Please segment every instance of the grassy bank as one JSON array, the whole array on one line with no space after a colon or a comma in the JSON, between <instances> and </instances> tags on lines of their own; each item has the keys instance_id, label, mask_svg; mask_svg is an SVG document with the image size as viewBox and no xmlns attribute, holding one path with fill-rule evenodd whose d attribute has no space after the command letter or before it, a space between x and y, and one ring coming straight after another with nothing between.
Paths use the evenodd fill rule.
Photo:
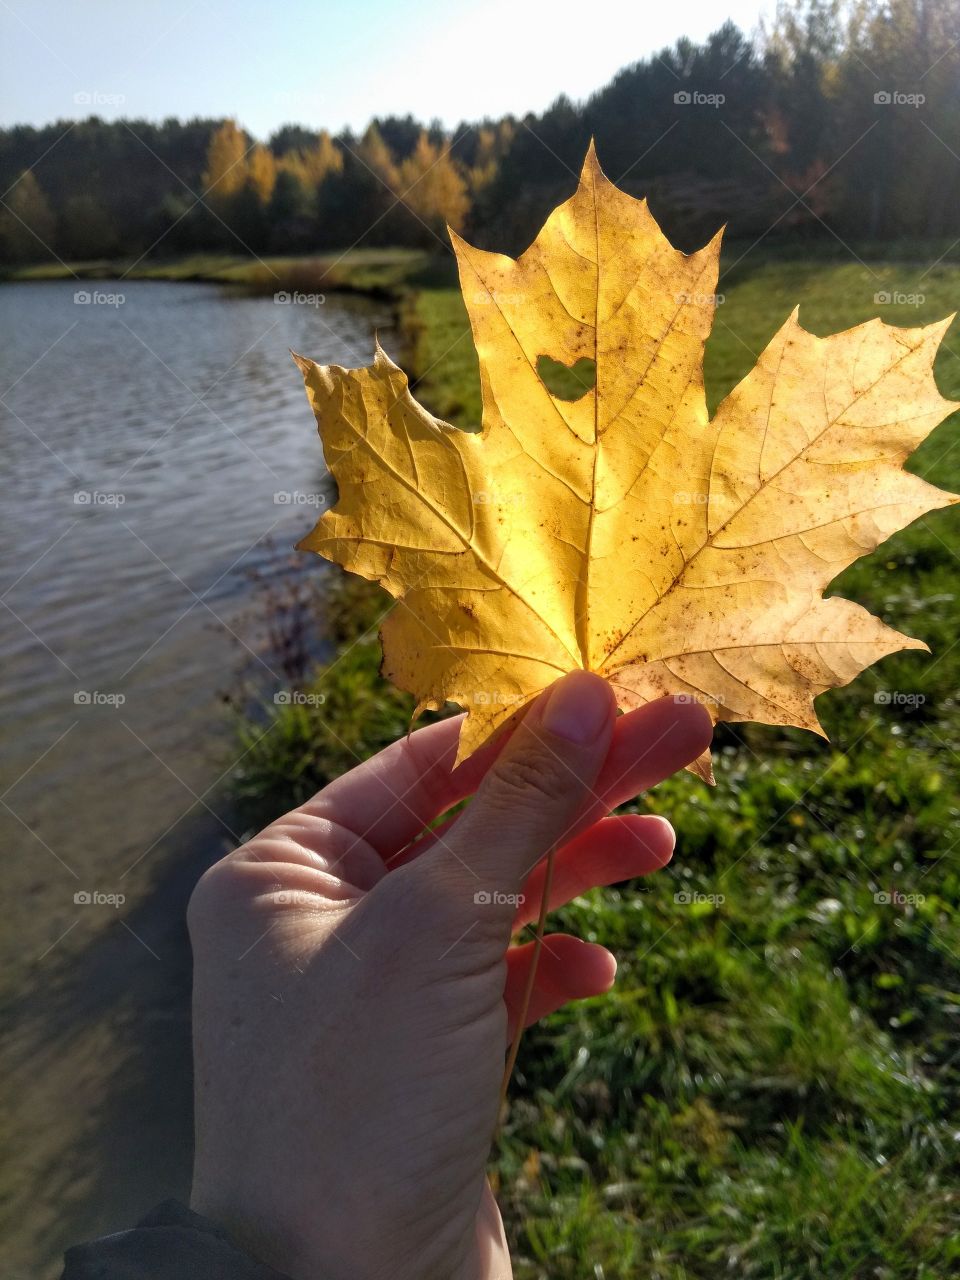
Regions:
<instances>
[{"instance_id":1,"label":"grassy bank","mask_svg":"<svg viewBox=\"0 0 960 1280\"><path fill-rule=\"evenodd\" d=\"M55 262L29 266L9 271L4 278L15 281L36 281L66 279L89 280L154 280L175 282L194 281L239 285L265 292L296 289L307 291L340 289L393 296L398 288L425 268L430 256L420 251L403 249L352 249L344 252L318 255L252 257L220 254L198 254L167 259L144 258L140 260L107 259L67 263Z\"/></svg>"},{"instance_id":2,"label":"grassy bank","mask_svg":"<svg viewBox=\"0 0 960 1280\"><path fill-rule=\"evenodd\" d=\"M550 923L611 945L621 964L615 992L554 1015L525 1039L494 1173L515 1251L517 1280L653 1277L663 1280L708 1280L728 1274L751 1280L936 1280L960 1270L960 1142L956 1120L960 1091L960 922L955 844L960 836L956 778L960 733L960 597L957 576L960 511L926 517L846 572L834 587L933 649L894 656L818 703L831 743L794 730L719 729L715 791L683 774L645 798L646 808L669 815L678 830L678 850L669 872L580 899ZM325 695L324 705L269 708L274 729L257 745L261 716L241 729L248 752L237 784L252 824L265 819L404 731L410 702L378 679L375 621L383 602L373 589L340 585L323 611L331 660L311 677L310 688ZM729 270L705 367L711 407L743 375L796 301L802 324L820 334L875 316L910 326L948 315L960 299L960 267L924 269L884 261L862 266L770 260ZM425 287L406 303L406 325L420 400L460 426L479 422L478 368L458 293ZM960 489L957 419L951 419L915 454L910 467L945 488ZM936 369L943 394L960 399L960 351L949 335ZM918 305L876 303L883 293L924 298Z\"/></svg>"}]
</instances>

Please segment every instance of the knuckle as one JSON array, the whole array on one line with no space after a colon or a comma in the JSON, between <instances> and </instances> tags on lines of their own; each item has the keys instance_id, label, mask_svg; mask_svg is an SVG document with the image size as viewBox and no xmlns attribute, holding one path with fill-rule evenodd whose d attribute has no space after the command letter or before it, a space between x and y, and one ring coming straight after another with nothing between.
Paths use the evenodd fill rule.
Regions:
<instances>
[{"instance_id":1,"label":"knuckle","mask_svg":"<svg viewBox=\"0 0 960 1280\"><path fill-rule=\"evenodd\" d=\"M203 874L194 887L189 898L186 911L186 921L189 934L192 939L198 936L202 929L205 918L208 914L211 891L211 869Z\"/></svg>"},{"instance_id":2,"label":"knuckle","mask_svg":"<svg viewBox=\"0 0 960 1280\"><path fill-rule=\"evenodd\" d=\"M218 910L237 891L238 871L235 855L231 854L210 866L200 877L194 886L187 905L186 916L187 927L191 937L197 936L210 921Z\"/></svg>"},{"instance_id":3,"label":"knuckle","mask_svg":"<svg viewBox=\"0 0 960 1280\"><path fill-rule=\"evenodd\" d=\"M489 773L490 789L494 796L510 804L528 804L546 800L554 803L570 793L572 780L569 772L562 763L545 750L537 749L509 759L499 760L494 763Z\"/></svg>"}]
</instances>

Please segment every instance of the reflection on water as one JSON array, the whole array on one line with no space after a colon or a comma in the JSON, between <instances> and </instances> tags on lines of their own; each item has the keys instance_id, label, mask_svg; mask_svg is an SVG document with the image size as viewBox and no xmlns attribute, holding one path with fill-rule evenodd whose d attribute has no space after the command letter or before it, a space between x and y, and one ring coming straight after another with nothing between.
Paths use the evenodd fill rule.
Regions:
<instances>
[{"instance_id":1,"label":"reflection on water","mask_svg":"<svg viewBox=\"0 0 960 1280\"><path fill-rule=\"evenodd\" d=\"M8 883L18 908L3 934L4 993L35 1022L33 1055L51 1054L52 978L96 945L109 947L111 969L164 965L165 927L147 937L138 916L187 831L220 847L232 843L231 819L216 786L232 759L219 699L236 664L239 618L249 600L249 569L269 567L314 521L313 495L325 492L322 458L290 347L326 361L358 365L371 359L373 324L387 320L366 302L331 299L323 306L284 305L206 285L129 282L82 286L94 299L121 293L122 303L74 301L78 285L61 282L2 286L5 342L0 349L0 424L6 485L0 516L0 623L3 825ZM59 1074L53 1053L48 1074L34 1070L42 1104L53 1122L70 1070ZM57 1160L43 1159L44 1133L30 1134L36 1177ZM99 1049L88 1038L85 1049L95 1095ZM170 912L179 912L179 890L170 894Z\"/></svg>"}]
</instances>

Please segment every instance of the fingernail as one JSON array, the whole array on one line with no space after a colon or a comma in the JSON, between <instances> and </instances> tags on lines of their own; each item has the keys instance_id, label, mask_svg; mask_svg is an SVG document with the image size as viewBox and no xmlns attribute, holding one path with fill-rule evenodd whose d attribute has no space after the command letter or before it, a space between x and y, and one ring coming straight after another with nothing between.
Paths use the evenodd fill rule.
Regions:
<instances>
[{"instance_id":1,"label":"fingernail","mask_svg":"<svg viewBox=\"0 0 960 1280\"><path fill-rule=\"evenodd\" d=\"M558 681L548 696L542 715L541 724L548 732L579 745L587 745L595 741L613 713L613 700L610 686L598 676L585 671L575 671Z\"/></svg>"}]
</instances>

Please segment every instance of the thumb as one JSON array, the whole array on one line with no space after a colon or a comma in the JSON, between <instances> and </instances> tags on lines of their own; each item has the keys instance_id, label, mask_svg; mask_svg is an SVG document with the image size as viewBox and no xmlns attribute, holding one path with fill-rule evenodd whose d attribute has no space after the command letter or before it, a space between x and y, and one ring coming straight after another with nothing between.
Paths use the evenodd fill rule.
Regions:
<instances>
[{"instance_id":1,"label":"thumb","mask_svg":"<svg viewBox=\"0 0 960 1280\"><path fill-rule=\"evenodd\" d=\"M609 684L597 676L579 669L561 678L535 702L487 773L470 804L441 843L425 856L433 865L423 870L440 875L471 908L479 903L512 920L516 908L510 901L538 861L555 845L563 841L580 814L594 798L592 790L610 747L615 722L616 700Z\"/></svg>"}]
</instances>

